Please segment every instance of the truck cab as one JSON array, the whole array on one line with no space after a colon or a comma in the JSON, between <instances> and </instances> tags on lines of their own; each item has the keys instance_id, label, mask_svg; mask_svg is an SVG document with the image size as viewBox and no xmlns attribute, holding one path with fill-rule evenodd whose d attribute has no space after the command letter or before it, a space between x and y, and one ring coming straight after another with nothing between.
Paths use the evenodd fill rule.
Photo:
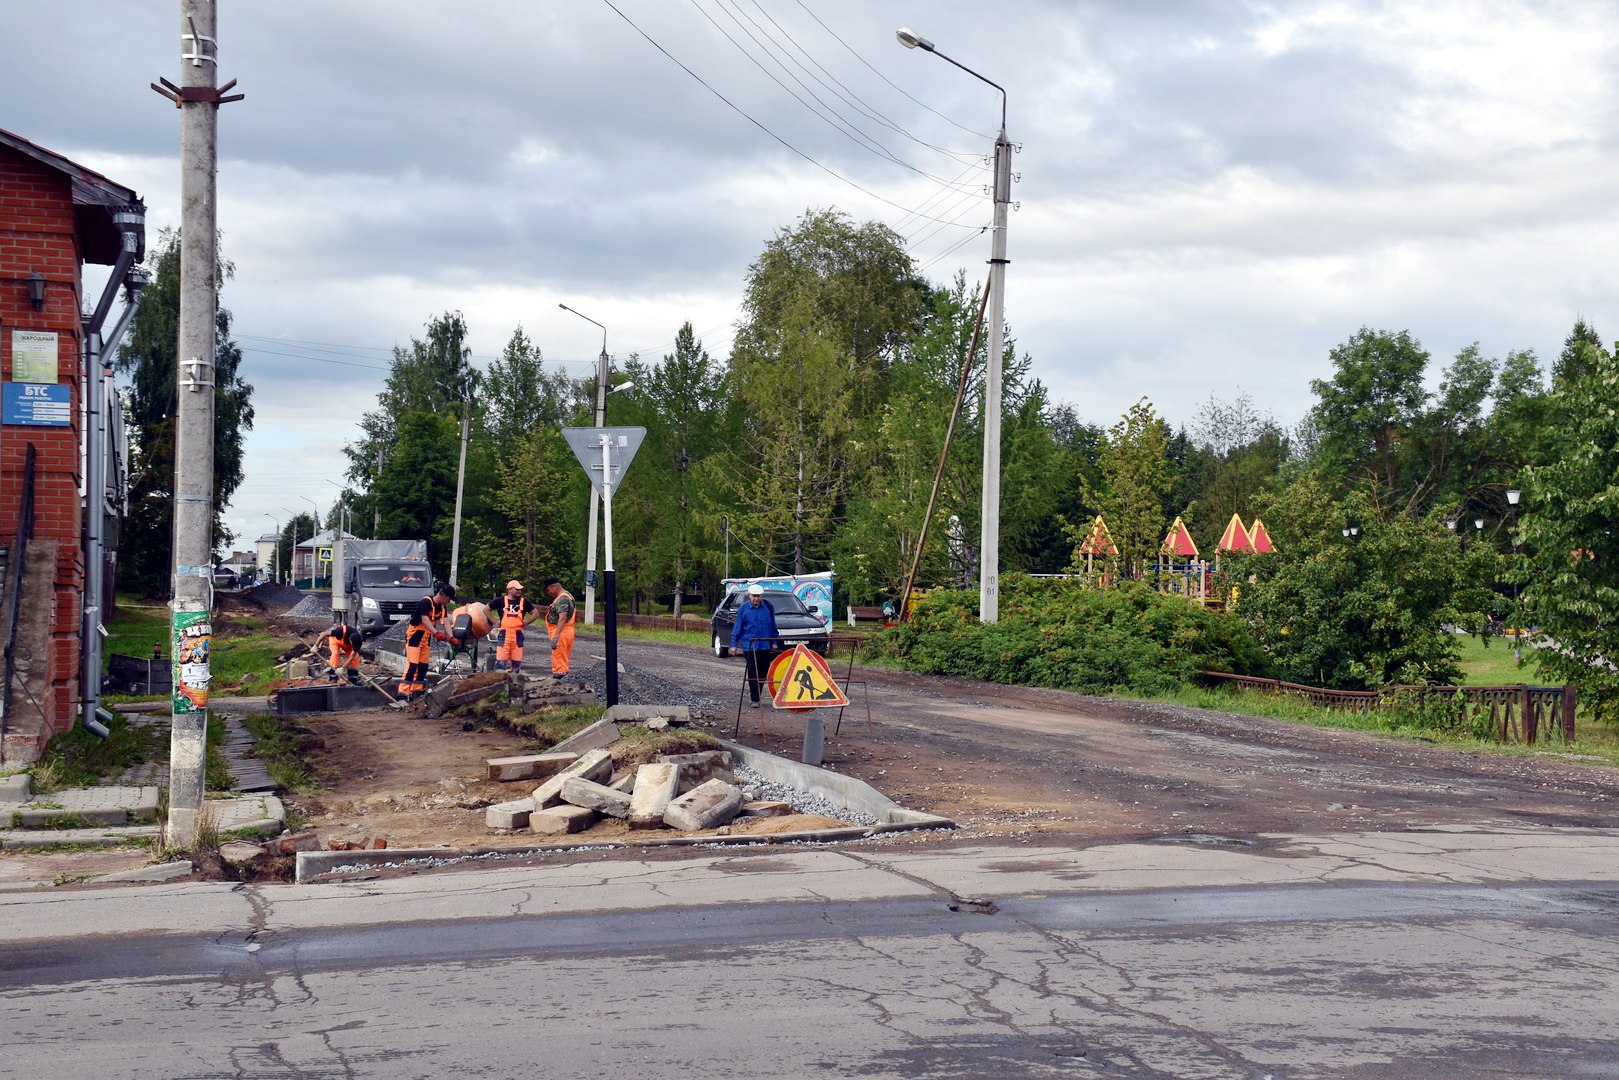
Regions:
<instances>
[{"instance_id":1,"label":"truck cab","mask_svg":"<svg viewBox=\"0 0 1619 1080\"><path fill-rule=\"evenodd\" d=\"M366 635L381 633L394 623L409 618L421 599L431 591L433 580L431 569L425 561L373 559L360 561L345 570L349 580L347 589L356 623Z\"/></svg>"}]
</instances>

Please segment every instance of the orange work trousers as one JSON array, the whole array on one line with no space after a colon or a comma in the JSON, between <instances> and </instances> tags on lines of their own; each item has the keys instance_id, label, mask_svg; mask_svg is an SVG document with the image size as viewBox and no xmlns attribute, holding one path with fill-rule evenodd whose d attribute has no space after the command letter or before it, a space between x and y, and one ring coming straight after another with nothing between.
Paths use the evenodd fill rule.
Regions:
<instances>
[{"instance_id":1,"label":"orange work trousers","mask_svg":"<svg viewBox=\"0 0 1619 1080\"><path fill-rule=\"evenodd\" d=\"M569 674L571 654L575 637L573 620L571 616L565 624L559 624L551 638L552 645L551 666L554 678Z\"/></svg>"}]
</instances>

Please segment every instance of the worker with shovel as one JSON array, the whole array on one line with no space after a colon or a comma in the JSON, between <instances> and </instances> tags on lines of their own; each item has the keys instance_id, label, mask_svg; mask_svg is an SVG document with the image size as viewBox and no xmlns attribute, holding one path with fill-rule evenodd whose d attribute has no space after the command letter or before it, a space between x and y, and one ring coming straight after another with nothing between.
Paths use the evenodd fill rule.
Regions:
<instances>
[{"instance_id":1,"label":"worker with shovel","mask_svg":"<svg viewBox=\"0 0 1619 1080\"><path fill-rule=\"evenodd\" d=\"M406 633L405 648L406 670L398 689L399 695L408 699L426 692L425 678L431 659L432 640L446 641L448 637L446 625L447 605L455 599L454 587L444 582L437 582L432 593L423 597L410 617Z\"/></svg>"},{"instance_id":2,"label":"worker with shovel","mask_svg":"<svg viewBox=\"0 0 1619 1080\"><path fill-rule=\"evenodd\" d=\"M361 632L358 628L339 623L331 627L328 632L329 646L329 666L328 681L335 683L343 670L347 669L347 681L352 685L361 685L361 678L358 670L361 662L360 650L363 639Z\"/></svg>"}]
</instances>

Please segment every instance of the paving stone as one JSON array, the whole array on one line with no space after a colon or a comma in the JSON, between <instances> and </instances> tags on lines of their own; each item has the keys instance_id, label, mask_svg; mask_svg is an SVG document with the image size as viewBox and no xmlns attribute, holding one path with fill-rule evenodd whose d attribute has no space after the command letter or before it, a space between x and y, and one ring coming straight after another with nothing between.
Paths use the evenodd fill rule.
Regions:
<instances>
[{"instance_id":1,"label":"paving stone","mask_svg":"<svg viewBox=\"0 0 1619 1080\"><path fill-rule=\"evenodd\" d=\"M321 844L315 833L311 832L277 838L267 842L263 847L269 854L293 854L299 851L311 851L320 850Z\"/></svg>"},{"instance_id":2,"label":"paving stone","mask_svg":"<svg viewBox=\"0 0 1619 1080\"><path fill-rule=\"evenodd\" d=\"M674 828L686 831L702 830L725 824L737 815L746 799L743 792L733 784L716 779L707 781L671 802L663 815L665 823Z\"/></svg>"},{"instance_id":3,"label":"paving stone","mask_svg":"<svg viewBox=\"0 0 1619 1080\"><path fill-rule=\"evenodd\" d=\"M577 777L570 777L564 783L561 790L561 796L566 803L595 810L602 814L620 819L628 817L630 810L631 796L603 784Z\"/></svg>"},{"instance_id":4,"label":"paving stone","mask_svg":"<svg viewBox=\"0 0 1619 1080\"><path fill-rule=\"evenodd\" d=\"M31 798L31 776L26 773L19 773L4 777L0 777L0 804L7 803L25 803Z\"/></svg>"},{"instance_id":5,"label":"paving stone","mask_svg":"<svg viewBox=\"0 0 1619 1080\"><path fill-rule=\"evenodd\" d=\"M680 782L680 793L684 793L711 779L718 779L733 785L735 781L731 754L727 751L704 751L696 753L679 755L664 755L659 758L660 762L679 765L681 769Z\"/></svg>"},{"instance_id":6,"label":"paving stone","mask_svg":"<svg viewBox=\"0 0 1619 1080\"><path fill-rule=\"evenodd\" d=\"M576 776L599 782L609 778L612 771L612 756L604 749L592 749L581 754L578 759L535 789L533 796L536 810L555 805L560 802L562 785L568 778Z\"/></svg>"},{"instance_id":7,"label":"paving stone","mask_svg":"<svg viewBox=\"0 0 1619 1080\"><path fill-rule=\"evenodd\" d=\"M678 793L681 765L663 762L641 765L636 773L635 789L631 800L629 822L631 829L661 828L664 824L664 813Z\"/></svg>"},{"instance_id":8,"label":"paving stone","mask_svg":"<svg viewBox=\"0 0 1619 1080\"><path fill-rule=\"evenodd\" d=\"M579 758L577 754L565 752L505 757L486 759L488 780L505 782L548 778L561 771Z\"/></svg>"},{"instance_id":9,"label":"paving stone","mask_svg":"<svg viewBox=\"0 0 1619 1080\"><path fill-rule=\"evenodd\" d=\"M750 817L766 817L787 816L793 812L791 804L783 801L767 800L756 800L743 803L739 816Z\"/></svg>"},{"instance_id":10,"label":"paving stone","mask_svg":"<svg viewBox=\"0 0 1619 1080\"><path fill-rule=\"evenodd\" d=\"M533 798L525 798L492 805L486 809L486 826L491 829L513 830L527 828L532 814L536 808Z\"/></svg>"},{"instance_id":11,"label":"paving stone","mask_svg":"<svg viewBox=\"0 0 1619 1080\"><path fill-rule=\"evenodd\" d=\"M597 819L596 811L588 808L565 804L534 811L530 819L530 828L533 833L556 835L577 833L589 828Z\"/></svg>"}]
</instances>

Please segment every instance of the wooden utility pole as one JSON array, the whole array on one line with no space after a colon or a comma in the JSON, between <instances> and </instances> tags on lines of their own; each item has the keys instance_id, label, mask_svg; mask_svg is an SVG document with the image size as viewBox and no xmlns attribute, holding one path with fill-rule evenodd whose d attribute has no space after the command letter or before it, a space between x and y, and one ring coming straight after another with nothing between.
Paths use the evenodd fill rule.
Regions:
<instances>
[{"instance_id":1,"label":"wooden utility pole","mask_svg":"<svg viewBox=\"0 0 1619 1080\"><path fill-rule=\"evenodd\" d=\"M213 476L217 286L216 174L217 170L217 107L223 99L217 84L216 0L180 0L181 67L178 87L166 80L152 88L173 100L181 112L181 286L177 360L176 460L174 490L174 568L171 632L173 674L169 810L165 838L170 847L191 847L203 810L206 724L210 678L213 521Z\"/></svg>"}]
</instances>

